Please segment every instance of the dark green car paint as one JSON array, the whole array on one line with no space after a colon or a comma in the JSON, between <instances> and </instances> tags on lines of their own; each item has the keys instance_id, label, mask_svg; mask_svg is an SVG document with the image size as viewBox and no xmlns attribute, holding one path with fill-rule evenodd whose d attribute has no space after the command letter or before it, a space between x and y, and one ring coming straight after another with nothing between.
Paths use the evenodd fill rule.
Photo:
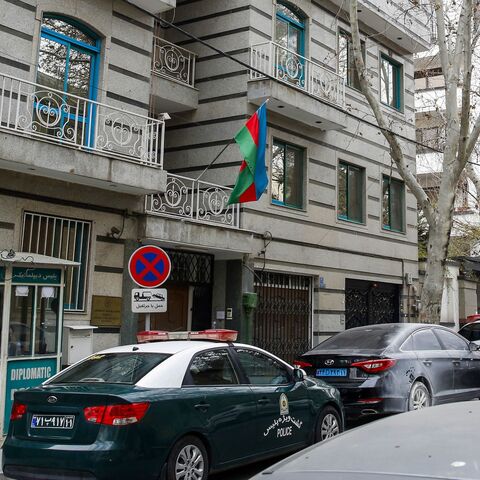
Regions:
<instances>
[{"instance_id":1,"label":"dark green car paint","mask_svg":"<svg viewBox=\"0 0 480 480\"><path fill-rule=\"evenodd\" d=\"M311 443L318 413L329 403L341 410L338 392L320 381L307 378L303 381L281 386L265 386L233 385L214 387L185 386L181 388L149 389L129 385L85 384L47 386L16 393L15 400L28 405L27 413L22 419L11 422L8 436L3 448L3 462L7 472L10 465L49 469L54 467L70 471L91 472L92 478L121 480L134 478L157 479L175 441L187 434L196 434L206 442L212 472L221 470L300 448ZM121 427L101 425L88 423L83 416L83 408L95 405L142 402L149 401L150 406L145 416L139 423ZM77 415L73 430L43 430L40 434L30 428L32 413L49 413ZM291 435L276 435L282 424L265 431L285 415L280 415L279 399L282 393L288 396L289 417L303 424L298 428L288 421L289 426L293 426ZM52 406L45 400L54 394L59 401Z\"/></svg>"}]
</instances>

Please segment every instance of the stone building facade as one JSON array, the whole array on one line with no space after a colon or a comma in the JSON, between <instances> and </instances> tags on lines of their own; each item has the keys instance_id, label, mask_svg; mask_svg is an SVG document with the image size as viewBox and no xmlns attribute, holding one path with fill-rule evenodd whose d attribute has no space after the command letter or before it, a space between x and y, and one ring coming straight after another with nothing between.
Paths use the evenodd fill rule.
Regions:
<instances>
[{"instance_id":1,"label":"stone building facade","mask_svg":"<svg viewBox=\"0 0 480 480\"><path fill-rule=\"evenodd\" d=\"M355 73L351 63L349 27L341 1L203 0L168 1L0 0L0 249L61 257L81 264L66 270L65 323L95 325L94 350L132 340L137 330L147 327L174 330L220 327L240 329L241 337L289 358L334 333L363 323L412 320L411 283L418 278L415 199L399 178L382 135L373 124L366 101L355 87ZM422 22L396 4L361 1L360 18L367 66L387 117L404 137L415 139L413 52L426 49ZM268 100L267 165L270 182L260 201L235 207L226 204L242 158L232 138L264 100ZM131 253L141 244L155 244L167 250L172 260L172 275L167 284L169 312L147 318L131 313L130 296L134 285L126 271ZM240 61L242 65L152 17L134 3L155 13ZM251 311L246 293L258 294L258 307ZM225 146L226 150L207 171L203 171ZM415 164L414 143L407 160Z\"/></svg>"}]
</instances>

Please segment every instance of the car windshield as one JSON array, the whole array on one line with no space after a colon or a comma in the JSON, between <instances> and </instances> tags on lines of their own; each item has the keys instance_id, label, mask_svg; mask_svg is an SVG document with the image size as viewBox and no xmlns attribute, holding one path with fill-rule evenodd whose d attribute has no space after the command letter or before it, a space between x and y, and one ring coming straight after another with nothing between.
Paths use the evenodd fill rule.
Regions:
<instances>
[{"instance_id":1,"label":"car windshield","mask_svg":"<svg viewBox=\"0 0 480 480\"><path fill-rule=\"evenodd\" d=\"M98 383L133 384L137 382L150 371L170 356L169 354L155 353L131 353L110 353L93 355L61 374L50 383L53 384L78 383Z\"/></svg>"},{"instance_id":2,"label":"car windshield","mask_svg":"<svg viewBox=\"0 0 480 480\"><path fill-rule=\"evenodd\" d=\"M372 326L372 327L348 330L331 337L320 344L316 346L314 350L339 349L364 350L383 350L393 342L400 332L400 328L395 328L391 326L388 328Z\"/></svg>"}]
</instances>

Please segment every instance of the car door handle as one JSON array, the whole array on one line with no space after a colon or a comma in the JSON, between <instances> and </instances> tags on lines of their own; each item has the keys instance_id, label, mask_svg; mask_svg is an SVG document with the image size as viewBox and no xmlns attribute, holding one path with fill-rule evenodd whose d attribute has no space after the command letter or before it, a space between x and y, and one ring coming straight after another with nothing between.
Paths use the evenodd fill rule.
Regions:
<instances>
[{"instance_id":1,"label":"car door handle","mask_svg":"<svg viewBox=\"0 0 480 480\"><path fill-rule=\"evenodd\" d=\"M453 365L458 366L462 363L458 360L452 360Z\"/></svg>"},{"instance_id":2,"label":"car door handle","mask_svg":"<svg viewBox=\"0 0 480 480\"><path fill-rule=\"evenodd\" d=\"M209 409L210 405L210 404L203 402L202 403L196 404L194 407L198 410L205 412Z\"/></svg>"},{"instance_id":3,"label":"car door handle","mask_svg":"<svg viewBox=\"0 0 480 480\"><path fill-rule=\"evenodd\" d=\"M424 360L423 362L426 366L430 366L432 365L432 361L430 360Z\"/></svg>"},{"instance_id":4,"label":"car door handle","mask_svg":"<svg viewBox=\"0 0 480 480\"><path fill-rule=\"evenodd\" d=\"M258 404L263 405L270 403L270 400L266 398L262 398L258 400Z\"/></svg>"}]
</instances>

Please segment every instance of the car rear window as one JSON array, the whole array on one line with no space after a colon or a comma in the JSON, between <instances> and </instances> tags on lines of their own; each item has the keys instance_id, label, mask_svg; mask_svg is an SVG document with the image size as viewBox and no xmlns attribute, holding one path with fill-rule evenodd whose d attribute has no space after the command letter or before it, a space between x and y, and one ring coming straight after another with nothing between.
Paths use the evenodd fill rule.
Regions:
<instances>
[{"instance_id":1,"label":"car rear window","mask_svg":"<svg viewBox=\"0 0 480 480\"><path fill-rule=\"evenodd\" d=\"M130 384L135 384L150 371L170 356L169 354L155 353L127 353L112 353L92 355L83 361L54 379L50 384L81 383L97 383Z\"/></svg>"},{"instance_id":2,"label":"car rear window","mask_svg":"<svg viewBox=\"0 0 480 480\"><path fill-rule=\"evenodd\" d=\"M390 328L380 328L372 326L371 328L366 328L347 330L331 337L323 342L316 346L314 350L338 349L369 350L383 350L395 340L400 332L400 328L388 327Z\"/></svg>"}]
</instances>

